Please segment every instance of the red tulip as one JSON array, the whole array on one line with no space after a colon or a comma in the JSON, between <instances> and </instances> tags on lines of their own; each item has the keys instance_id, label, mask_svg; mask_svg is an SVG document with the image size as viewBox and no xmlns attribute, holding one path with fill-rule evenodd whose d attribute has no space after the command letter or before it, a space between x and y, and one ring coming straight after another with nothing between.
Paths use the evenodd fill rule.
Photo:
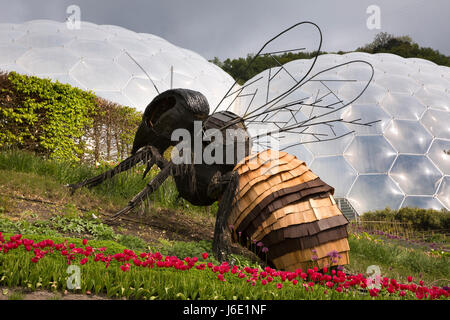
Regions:
<instances>
[{"instance_id":1,"label":"red tulip","mask_svg":"<svg viewBox=\"0 0 450 320\"><path fill-rule=\"evenodd\" d=\"M378 295L379 290L375 288L371 289L369 291L370 296L375 297L379 296Z\"/></svg>"}]
</instances>

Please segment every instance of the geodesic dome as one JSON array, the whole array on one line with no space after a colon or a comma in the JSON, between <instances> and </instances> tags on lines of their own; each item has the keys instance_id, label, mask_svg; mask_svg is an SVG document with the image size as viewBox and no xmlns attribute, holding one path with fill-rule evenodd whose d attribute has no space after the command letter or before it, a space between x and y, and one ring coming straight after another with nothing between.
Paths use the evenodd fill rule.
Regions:
<instances>
[{"instance_id":1,"label":"geodesic dome","mask_svg":"<svg viewBox=\"0 0 450 320\"><path fill-rule=\"evenodd\" d=\"M383 209L387 206L394 210L404 206L439 209L444 208L450 209L450 155L444 151L450 151L450 68L438 65L426 60L413 58L407 59L391 54L372 54L355 52L342 55L330 54L319 56L311 75L333 66L353 60L363 60L371 63L374 68L374 77L367 90L355 101L335 115L349 121L360 118L365 122L381 120L371 126L359 126L347 123L336 123L333 129L339 132L351 131L355 132L337 140L297 145L285 150L304 160L317 175L323 180L335 188L335 197L347 199L359 214L372 210ZM301 78L313 61L300 59L285 64L283 71L278 67L260 73L243 85L250 92L255 92L254 101L267 101L267 97L276 96L292 85L292 80ZM332 78L329 83L340 98L347 99L361 89L361 67L349 65L329 72L328 76ZM295 92L297 100L304 96L319 94L318 81L309 83ZM309 117L311 109L305 107L294 116L301 121ZM233 111L241 115L245 113L246 104L239 104ZM339 80L352 78L358 79L354 84ZM269 87L265 79L273 77ZM256 125L247 123L250 129ZM259 78L263 80L259 83L254 81ZM309 137L301 137L303 142Z\"/></svg>"},{"instance_id":2,"label":"geodesic dome","mask_svg":"<svg viewBox=\"0 0 450 320\"><path fill-rule=\"evenodd\" d=\"M214 108L223 95L234 82L231 76L218 67L192 51L178 47L159 37L151 34L134 32L118 26L108 25L98 25L82 21L79 29L69 29L65 23L47 20L35 20L20 24L0 24L0 70L16 72L60 81L86 90L92 90L96 95L120 104L130 106L142 111L157 94L171 88L186 88L199 91L207 97L210 107Z\"/></svg>"}]
</instances>

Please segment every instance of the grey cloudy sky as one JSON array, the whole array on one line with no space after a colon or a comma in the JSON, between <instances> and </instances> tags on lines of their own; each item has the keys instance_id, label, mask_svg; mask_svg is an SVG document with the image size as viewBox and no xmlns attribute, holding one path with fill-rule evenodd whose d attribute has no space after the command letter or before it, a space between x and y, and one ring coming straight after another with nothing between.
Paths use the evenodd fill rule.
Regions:
<instances>
[{"instance_id":1,"label":"grey cloudy sky","mask_svg":"<svg viewBox=\"0 0 450 320\"><path fill-rule=\"evenodd\" d=\"M63 21L67 18L66 8L73 3L81 8L81 19L98 24L109 24L118 25L134 31L155 34L177 45L197 52L209 60L215 56L223 60L228 57L235 58L256 52L266 40L294 23L305 20L313 21L321 27L324 37L323 51L352 50L372 41L376 33L382 31L398 35L409 35L422 46L428 46L450 56L450 1L446 0L343 0L339 1L323 0L306 1L302 0L168 0L6 0L1 0L0 23L10 22L19 23L35 19L48 19ZM381 11L381 29L369 30L365 24L369 16L365 11L369 5L378 5Z\"/></svg>"}]
</instances>

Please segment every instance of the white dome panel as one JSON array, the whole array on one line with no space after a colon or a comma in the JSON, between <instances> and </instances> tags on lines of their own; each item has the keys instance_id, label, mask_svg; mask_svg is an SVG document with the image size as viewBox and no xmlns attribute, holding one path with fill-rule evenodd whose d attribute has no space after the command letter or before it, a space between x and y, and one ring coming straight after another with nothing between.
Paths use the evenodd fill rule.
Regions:
<instances>
[{"instance_id":1,"label":"white dome panel","mask_svg":"<svg viewBox=\"0 0 450 320\"><path fill-rule=\"evenodd\" d=\"M28 33L15 41L19 45L24 46L30 48L44 48L62 46L70 42L75 37L64 33L47 34L39 33Z\"/></svg>"},{"instance_id":2,"label":"white dome panel","mask_svg":"<svg viewBox=\"0 0 450 320\"><path fill-rule=\"evenodd\" d=\"M38 48L29 50L18 59L17 60L17 64L35 75L40 74L65 73L77 64L79 60L79 58L72 54L62 47L53 47L49 48Z\"/></svg>"},{"instance_id":3,"label":"white dome panel","mask_svg":"<svg viewBox=\"0 0 450 320\"><path fill-rule=\"evenodd\" d=\"M443 174L446 174L450 175L450 140L435 139L432 144L428 154L429 157L437 167L441 170Z\"/></svg>"},{"instance_id":4,"label":"white dome panel","mask_svg":"<svg viewBox=\"0 0 450 320\"><path fill-rule=\"evenodd\" d=\"M361 123L379 120L370 126L364 126L347 123L334 123L328 128L322 124L310 126L304 133L284 133L280 135L280 147L298 140L310 143L290 147L287 151L310 163L313 170L338 190L349 181L355 181L347 195L342 192L338 195L348 198L360 215L369 210L383 209L387 206L396 209L406 205L437 208L441 205L450 210L450 201L444 193L448 192L450 182L443 176L449 174L448 155L442 151L449 149L450 133L450 68L421 59L407 59L391 54L373 54L355 52L342 55L320 55L310 76L324 69L354 60L363 60L371 63L374 69L374 77L368 88L359 98L344 109L314 120L318 122L340 117L347 122L359 119ZM364 77L364 68L358 64L350 65L326 73L333 93L344 101L351 101L361 90L364 81L346 82ZM282 93L292 81L291 76L299 80L307 70L312 60L294 60L284 65L291 75L281 72L270 86L268 96L272 97ZM316 82L303 85L284 102L299 100L307 96L305 103L313 102L315 96L325 95L329 92ZM253 77L247 84L262 76L261 83L251 85L252 92L258 90L252 108L256 108L264 104L267 94L267 82L268 70ZM311 133L329 133L334 130L337 137L346 130L354 132L342 138L325 142L311 142L317 140ZM311 116L324 114L324 110L303 106L300 112L302 116L296 121L302 121ZM288 114L279 112L276 117L278 121L294 121ZM237 113L243 114L247 104L238 105ZM325 105L332 101L330 93L324 100ZM249 102L250 97L241 101ZM249 127L257 126L249 122ZM347 166L353 169L346 170Z\"/></svg>"},{"instance_id":5,"label":"white dome panel","mask_svg":"<svg viewBox=\"0 0 450 320\"><path fill-rule=\"evenodd\" d=\"M441 179L442 175L439 171L428 158L424 156L408 155L399 155L392 168L390 175L399 185L406 194L411 195L434 195L439 184L439 180Z\"/></svg>"},{"instance_id":6,"label":"white dome panel","mask_svg":"<svg viewBox=\"0 0 450 320\"><path fill-rule=\"evenodd\" d=\"M450 111L450 94L433 88L428 87L420 90L414 95L416 97L425 105L430 108L445 111ZM449 89L450 91L450 86Z\"/></svg>"},{"instance_id":7,"label":"white dome panel","mask_svg":"<svg viewBox=\"0 0 450 320\"><path fill-rule=\"evenodd\" d=\"M382 107L392 116L397 119L406 120L419 120L426 109L426 106L419 101L416 98L409 94L393 93L388 93L385 97L381 103Z\"/></svg>"},{"instance_id":8,"label":"white dome panel","mask_svg":"<svg viewBox=\"0 0 450 320\"><path fill-rule=\"evenodd\" d=\"M71 70L70 75L86 87L96 91L119 91L124 88L131 76L128 72L117 64L110 61L95 59L84 59Z\"/></svg>"},{"instance_id":9,"label":"white dome panel","mask_svg":"<svg viewBox=\"0 0 450 320\"><path fill-rule=\"evenodd\" d=\"M448 208L450 208L450 176L445 176L440 186L439 190L437 194L438 199Z\"/></svg>"},{"instance_id":10,"label":"white dome panel","mask_svg":"<svg viewBox=\"0 0 450 320\"><path fill-rule=\"evenodd\" d=\"M392 180L386 175L359 175L349 193L348 198L356 211L362 213L373 210L381 210L387 207L394 209L398 209L400 206L404 197L402 192Z\"/></svg>"},{"instance_id":11,"label":"white dome panel","mask_svg":"<svg viewBox=\"0 0 450 320\"><path fill-rule=\"evenodd\" d=\"M410 77L399 75L386 74L386 75L382 77L375 81L375 83L386 88L390 92L402 93L407 94L412 94L418 91L422 87L415 80Z\"/></svg>"},{"instance_id":12,"label":"white dome panel","mask_svg":"<svg viewBox=\"0 0 450 320\"><path fill-rule=\"evenodd\" d=\"M122 51L117 47L105 41L104 42L92 40L82 39L71 41L67 47L72 53L82 58L104 59L106 60L110 59L112 61L116 57L120 55Z\"/></svg>"},{"instance_id":13,"label":"white dome panel","mask_svg":"<svg viewBox=\"0 0 450 320\"><path fill-rule=\"evenodd\" d=\"M155 88L151 86L148 86L149 80L145 79L136 78L132 78L128 83L125 89L124 88L124 93L133 104L140 106L140 109L144 109L148 105L152 98L158 94Z\"/></svg>"},{"instance_id":14,"label":"white dome panel","mask_svg":"<svg viewBox=\"0 0 450 320\"><path fill-rule=\"evenodd\" d=\"M347 124L348 128L355 131L356 134L364 135L371 134L382 134L391 121L391 117L383 109L376 105L366 104L360 104L356 102L351 105L343 111L342 117L344 120L349 121L356 119L360 119L364 122L369 122L375 119L379 121L369 126L364 126Z\"/></svg>"},{"instance_id":15,"label":"white dome panel","mask_svg":"<svg viewBox=\"0 0 450 320\"><path fill-rule=\"evenodd\" d=\"M435 198L431 197L419 196L407 196L402 204L402 207L407 207L426 208L430 208L436 210L440 210L444 207L440 201Z\"/></svg>"},{"instance_id":16,"label":"white dome panel","mask_svg":"<svg viewBox=\"0 0 450 320\"><path fill-rule=\"evenodd\" d=\"M93 91L100 96L113 99L117 103L123 103L142 111L156 95L153 82L161 93L170 88L170 79L173 85L201 91L213 106L219 101L234 81L228 74L193 51L180 48L155 35L144 33L137 33L118 26L106 25L102 26L82 21L80 29L69 29L66 23L47 20L35 20L20 24L0 24L0 69L7 71L15 71L24 74L43 76ZM134 91L147 93L140 96L135 96ZM138 78L142 80L131 80Z\"/></svg>"},{"instance_id":17,"label":"white dome panel","mask_svg":"<svg viewBox=\"0 0 450 320\"><path fill-rule=\"evenodd\" d=\"M418 121L400 120L393 120L389 125L385 131L384 135L387 139L395 148L398 152L403 153L423 154L426 153L432 140L432 137Z\"/></svg>"},{"instance_id":18,"label":"white dome panel","mask_svg":"<svg viewBox=\"0 0 450 320\"><path fill-rule=\"evenodd\" d=\"M1 45L0 48L0 63L3 64L12 64L16 63L16 60L25 53L28 49L25 47L17 46Z\"/></svg>"},{"instance_id":19,"label":"white dome panel","mask_svg":"<svg viewBox=\"0 0 450 320\"><path fill-rule=\"evenodd\" d=\"M335 188L335 193L333 194L337 197L345 197L347 194L357 175L356 172L347 162L342 156L334 156L332 157L325 157L315 158L310 167L313 172L317 175L325 182Z\"/></svg>"},{"instance_id":20,"label":"white dome panel","mask_svg":"<svg viewBox=\"0 0 450 320\"><path fill-rule=\"evenodd\" d=\"M360 173L387 173L392 165L398 153L393 148L386 140L383 136L356 136L344 154L345 157L352 166Z\"/></svg>"},{"instance_id":21,"label":"white dome panel","mask_svg":"<svg viewBox=\"0 0 450 320\"><path fill-rule=\"evenodd\" d=\"M450 112L428 109L421 119L422 124L437 138L450 139Z\"/></svg>"}]
</instances>

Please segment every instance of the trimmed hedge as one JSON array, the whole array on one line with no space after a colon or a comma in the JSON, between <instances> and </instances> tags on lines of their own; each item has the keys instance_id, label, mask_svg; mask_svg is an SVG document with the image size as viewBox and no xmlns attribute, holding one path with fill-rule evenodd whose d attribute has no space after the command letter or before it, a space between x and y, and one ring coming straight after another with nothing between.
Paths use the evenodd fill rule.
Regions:
<instances>
[{"instance_id":1,"label":"trimmed hedge","mask_svg":"<svg viewBox=\"0 0 450 320\"><path fill-rule=\"evenodd\" d=\"M97 97L90 91L84 91L66 84L32 76L21 75L15 72L0 73L0 148L15 148L28 150L54 159L99 161L104 160L111 160L113 152L118 160L126 156L130 150L135 132L141 120L141 114L131 107L124 107Z\"/></svg>"}]
</instances>

